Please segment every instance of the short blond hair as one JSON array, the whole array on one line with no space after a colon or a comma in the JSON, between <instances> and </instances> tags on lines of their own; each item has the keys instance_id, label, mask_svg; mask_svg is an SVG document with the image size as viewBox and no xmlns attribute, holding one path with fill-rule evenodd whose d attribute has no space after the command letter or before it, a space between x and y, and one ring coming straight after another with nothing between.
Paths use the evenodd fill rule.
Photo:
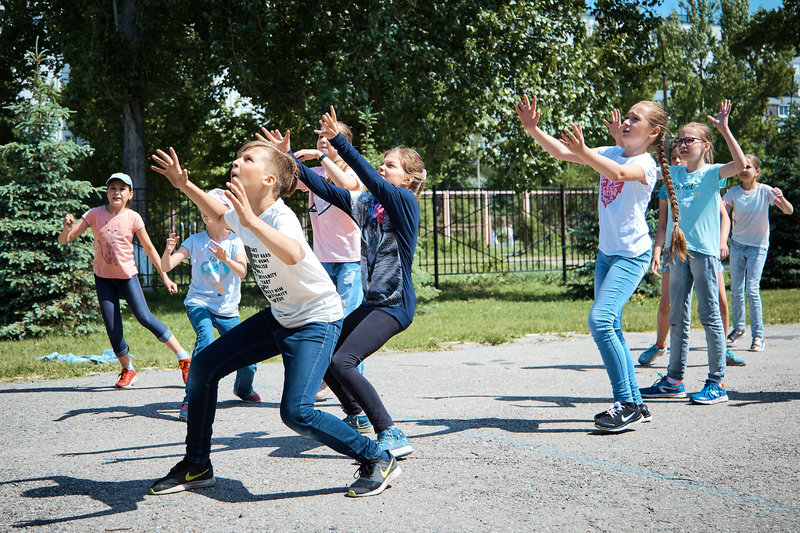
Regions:
<instances>
[{"instance_id":1,"label":"short blond hair","mask_svg":"<svg viewBox=\"0 0 800 533\"><path fill-rule=\"evenodd\" d=\"M291 195L296 188L298 179L298 170L294 158L287 153L282 152L270 143L258 140L247 143L237 151L237 159L247 152L254 149L260 149L266 152L266 158L265 171L269 174L276 176L276 184L275 189L276 197L287 197Z\"/></svg>"}]
</instances>

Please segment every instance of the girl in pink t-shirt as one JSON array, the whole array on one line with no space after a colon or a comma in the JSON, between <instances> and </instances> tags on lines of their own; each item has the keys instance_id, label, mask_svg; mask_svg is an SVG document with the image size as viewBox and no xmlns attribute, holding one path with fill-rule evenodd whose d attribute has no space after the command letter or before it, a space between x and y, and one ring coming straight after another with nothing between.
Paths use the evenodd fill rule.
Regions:
<instances>
[{"instance_id":1,"label":"girl in pink t-shirt","mask_svg":"<svg viewBox=\"0 0 800 533\"><path fill-rule=\"evenodd\" d=\"M93 265L99 304L109 339L122 367L116 388L129 388L138 378L129 355L129 348L123 337L123 329L119 303L121 297L125 299L137 320L173 351L178 358L185 384L191 358L168 328L153 316L148 307L137 276L138 272L133 257L133 235L137 236L145 252L159 273L170 294L177 293L177 286L161 268L159 256L148 235L140 215L128 207L133 197L132 181L128 175L116 172L106 181L108 205L89 209L76 224L71 213L64 216L63 229L58 238L58 243L64 246L85 232L87 228L92 228L95 254Z\"/></svg>"}]
</instances>

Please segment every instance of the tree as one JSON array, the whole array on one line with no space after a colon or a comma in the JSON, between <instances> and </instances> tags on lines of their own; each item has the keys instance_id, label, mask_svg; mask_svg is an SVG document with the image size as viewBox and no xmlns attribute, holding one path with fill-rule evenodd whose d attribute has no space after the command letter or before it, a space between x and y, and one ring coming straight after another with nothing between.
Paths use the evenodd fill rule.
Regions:
<instances>
[{"instance_id":1,"label":"tree","mask_svg":"<svg viewBox=\"0 0 800 533\"><path fill-rule=\"evenodd\" d=\"M72 161L89 155L91 148L58 140L62 122L68 121L71 112L58 104L58 95L52 83L45 79L45 67L50 59L44 51L36 50L27 54L32 72L26 83L32 93L28 101L8 106L14 117L16 141L0 146L0 154L13 181L0 187L0 241L4 242L0 255L0 338L37 337L50 332L88 333L97 317L90 265L93 253L91 244L78 242L67 248L59 247L56 238L61 229L61 217L66 213L82 212L86 207L83 201L97 192L88 182L78 182L67 179Z\"/></svg>"}]
</instances>

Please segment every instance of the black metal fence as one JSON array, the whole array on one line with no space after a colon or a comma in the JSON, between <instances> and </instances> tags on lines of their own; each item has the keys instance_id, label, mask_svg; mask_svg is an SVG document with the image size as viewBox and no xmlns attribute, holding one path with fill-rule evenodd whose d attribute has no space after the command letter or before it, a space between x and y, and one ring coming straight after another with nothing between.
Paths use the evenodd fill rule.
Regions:
<instances>
[{"instance_id":1,"label":"black metal fence","mask_svg":"<svg viewBox=\"0 0 800 533\"><path fill-rule=\"evenodd\" d=\"M544 271L559 272L566 279L567 270L593 258L579 254L574 248L569 229L577 220L593 212L597 205L597 190L593 188L567 188L563 187L520 192L474 189L447 190L431 189L420 194L419 267L435 276L437 286L441 277L466 274ZM151 239L158 250L163 251L168 233L175 232L182 239L205 229L198 208L177 190L169 188L149 188L146 192L147 202L146 225ZM299 217L310 243L313 239L308 216L306 195L298 192L286 201ZM151 264L137 242L137 261L143 286L159 283ZM187 286L191 280L191 270L189 264L181 264L169 274L179 286ZM249 273L245 283L255 283Z\"/></svg>"}]
</instances>

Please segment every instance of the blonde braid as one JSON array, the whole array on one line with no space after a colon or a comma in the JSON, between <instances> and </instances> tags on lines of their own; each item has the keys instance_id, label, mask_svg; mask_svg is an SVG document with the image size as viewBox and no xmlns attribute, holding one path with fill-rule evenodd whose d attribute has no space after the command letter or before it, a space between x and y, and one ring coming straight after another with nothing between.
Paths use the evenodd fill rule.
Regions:
<instances>
[{"instance_id":1,"label":"blonde braid","mask_svg":"<svg viewBox=\"0 0 800 533\"><path fill-rule=\"evenodd\" d=\"M679 207L675 193L664 148L663 142L666 134L662 133L656 142L657 146L659 163L661 167L662 178L667 191L667 195L669 200L673 222L673 229L670 247L671 261L674 262L676 257L681 261L685 260L687 253L686 238L679 226Z\"/></svg>"}]
</instances>

